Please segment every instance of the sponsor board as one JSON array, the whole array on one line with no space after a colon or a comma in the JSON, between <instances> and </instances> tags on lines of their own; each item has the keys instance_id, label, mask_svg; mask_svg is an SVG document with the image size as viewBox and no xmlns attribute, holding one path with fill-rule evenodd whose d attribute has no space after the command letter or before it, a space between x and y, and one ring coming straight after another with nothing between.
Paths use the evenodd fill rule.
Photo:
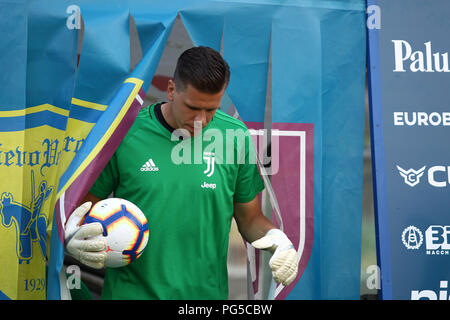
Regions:
<instances>
[{"instance_id":1,"label":"sponsor board","mask_svg":"<svg viewBox=\"0 0 450 320\"><path fill-rule=\"evenodd\" d=\"M372 138L372 152L378 259L381 275L381 299L429 299L446 300L450 273L450 235L449 198L447 193L450 186L450 149L445 146L450 137L450 119L448 89L450 82L449 54L450 46L444 31L450 29L450 21L444 17L450 8L448 1L435 0L432 7L420 0L412 0L406 5L402 0L387 0L375 1L369 0L368 7L377 6L377 12L381 19L377 28L368 28L369 52L369 77Z\"/></svg>"}]
</instances>

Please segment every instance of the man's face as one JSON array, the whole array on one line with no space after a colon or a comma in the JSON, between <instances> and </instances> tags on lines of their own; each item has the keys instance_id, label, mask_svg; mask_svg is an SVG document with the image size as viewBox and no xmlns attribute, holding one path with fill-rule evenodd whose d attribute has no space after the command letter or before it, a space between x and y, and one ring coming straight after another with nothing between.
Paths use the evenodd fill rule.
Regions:
<instances>
[{"instance_id":1,"label":"man's face","mask_svg":"<svg viewBox=\"0 0 450 320\"><path fill-rule=\"evenodd\" d=\"M217 110L219 109L221 100L225 91L225 87L218 93L205 93L200 91L188 84L184 90L177 90L173 81L169 79L168 90L168 98L171 103L171 110L172 122L176 125L176 129L184 129L188 130L191 136L194 136L194 128L197 135L203 128L208 125Z\"/></svg>"}]
</instances>

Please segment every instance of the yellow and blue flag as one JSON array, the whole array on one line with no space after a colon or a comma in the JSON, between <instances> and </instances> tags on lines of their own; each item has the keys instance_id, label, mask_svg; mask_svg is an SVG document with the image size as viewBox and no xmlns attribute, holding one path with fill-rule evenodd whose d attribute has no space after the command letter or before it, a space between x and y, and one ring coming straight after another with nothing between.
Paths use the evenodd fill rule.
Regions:
<instances>
[{"instance_id":1,"label":"yellow and blue flag","mask_svg":"<svg viewBox=\"0 0 450 320\"><path fill-rule=\"evenodd\" d=\"M53 215L53 205L56 200L59 167L64 166L64 160L77 152L76 143L69 149L64 147L70 137L66 132L70 111L70 105L75 79L77 47L77 32L60 26L66 23L65 16L57 13L57 8L47 8L46 16L38 14L32 3L24 1L0 1L0 27L2 38L0 42L0 177L0 260L3 270L0 274L0 297L4 299L45 299L47 283L45 269L49 251L47 241Z\"/></svg>"},{"instance_id":2,"label":"yellow and blue flag","mask_svg":"<svg viewBox=\"0 0 450 320\"><path fill-rule=\"evenodd\" d=\"M61 299L66 289L59 280L64 258L64 222L78 205L110 158L131 126L146 97L144 88L148 88L161 56L173 23L176 17L176 11L169 15L160 15L156 21L146 10L134 13L134 20L141 45L144 49L139 63L132 71L130 65L130 34L128 29L133 13L128 7L123 7L111 12L106 12L97 6L84 5L81 9L85 29L75 91L71 107L73 118L72 126L78 133L85 126L87 134L77 156L70 160L70 164L60 177L54 212L48 280L47 299ZM100 52L110 59L99 59ZM146 18L141 18L141 13Z\"/></svg>"},{"instance_id":3,"label":"yellow and blue flag","mask_svg":"<svg viewBox=\"0 0 450 320\"><path fill-rule=\"evenodd\" d=\"M156 69L176 14L161 14L156 21L152 14L144 9L134 12L127 6L118 6L111 12L97 5L90 6L90 2L42 1L0 1L0 27L2 38L0 49L1 88L0 129L0 226L0 259L5 271L0 274L0 299L61 299L61 289L59 277L64 259L64 223L107 162L133 122L146 96L145 92ZM139 64L130 66L130 19L134 19L134 27L143 50Z\"/></svg>"}]
</instances>

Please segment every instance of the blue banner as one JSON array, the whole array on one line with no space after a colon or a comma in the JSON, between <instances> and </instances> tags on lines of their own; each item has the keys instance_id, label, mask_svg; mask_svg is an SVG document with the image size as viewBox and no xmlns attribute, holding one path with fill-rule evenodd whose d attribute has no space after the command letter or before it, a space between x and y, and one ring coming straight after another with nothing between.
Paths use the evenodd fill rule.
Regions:
<instances>
[{"instance_id":1,"label":"blue banner","mask_svg":"<svg viewBox=\"0 0 450 320\"><path fill-rule=\"evenodd\" d=\"M292 240L300 255L299 276L288 288L265 283L263 268L267 268L267 261L247 246L249 257L249 290L257 298L272 299L360 299L362 183L364 115L364 77L366 38L365 29L365 1L260 1L242 1L238 4L225 1L213 1L208 5L183 9L180 14L188 32L196 45L210 45L221 51L231 66L231 78L227 93L241 118L258 138L261 129L269 127L276 131L279 148L279 171L271 175L271 182L266 182L266 189L273 189L277 205L273 205L268 215ZM267 112L271 120L268 125Z\"/></svg>"},{"instance_id":2,"label":"blue banner","mask_svg":"<svg viewBox=\"0 0 450 320\"><path fill-rule=\"evenodd\" d=\"M0 291L9 298L43 298L42 291L48 287L47 299L61 299L64 288L59 281L64 255L64 223L123 137L145 99L175 20L180 17L193 44L210 46L221 52L230 65L231 79L223 102L225 109L232 106L258 140L262 129L270 127L279 143L279 171L272 167L271 177L265 181L273 206L266 214L291 238L300 255L298 277L289 287L273 286L269 291L260 288L266 279L259 279L256 270L269 270L268 265L258 260L259 252L248 252L252 259L249 277L255 298L298 299L359 299L360 276L362 180L364 117L364 75L366 42L364 1L259 0L225 1L221 0L131 1L51 0L12 2L0 0L0 32L3 36L0 59L2 86L0 90L0 119L4 124L0 129L0 161L9 164L22 163L13 167L0 163L1 176L17 182L17 190L12 190L9 183L0 184L1 213L21 211L37 216L30 247L25 247L37 260L36 265L25 262L31 255L22 255L15 247L22 240L8 219L0 227L9 244L1 248L7 251L8 269L18 275L6 285L0 281ZM50 250L48 280L42 276L45 259L44 248ZM37 278L42 280L41 294L36 295L30 281ZM28 266L39 269L39 276L30 276L22 271ZM51 163L53 171L36 169L38 154L41 165ZM33 210L32 201L46 203L44 209ZM41 241L46 227L49 245L37 241L39 232ZM131 33L137 33L138 44L132 45ZM26 150L27 167L20 160ZM141 58L133 64L133 53Z\"/></svg>"},{"instance_id":3,"label":"blue banner","mask_svg":"<svg viewBox=\"0 0 450 320\"><path fill-rule=\"evenodd\" d=\"M417 299L448 300L448 282L449 278L450 222L448 211L450 200L447 194L450 186L449 163L450 151L441 143L450 137L450 114L448 110L447 94L450 83L448 54L450 46L446 36L450 26L447 15L450 9L448 1L436 0L431 4L420 0L404 1L396 0L368 1L369 27L370 84L372 127L372 144L376 207L378 262L381 269L381 294L383 299Z\"/></svg>"}]
</instances>

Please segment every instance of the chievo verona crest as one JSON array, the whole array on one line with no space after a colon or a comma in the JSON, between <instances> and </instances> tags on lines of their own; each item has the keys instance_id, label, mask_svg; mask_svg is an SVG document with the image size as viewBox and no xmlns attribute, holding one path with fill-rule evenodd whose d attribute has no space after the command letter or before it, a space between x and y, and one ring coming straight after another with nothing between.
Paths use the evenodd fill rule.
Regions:
<instances>
[{"instance_id":1,"label":"chievo verona crest","mask_svg":"<svg viewBox=\"0 0 450 320\"><path fill-rule=\"evenodd\" d=\"M9 229L15 229L16 235L16 252L19 264L25 263L29 264L35 253L32 244L35 242L39 243L42 260L46 258L46 240L47 216L41 212L44 203L49 197L53 189L45 180L41 181L37 193L35 191L35 185L34 171L31 171L31 191L32 199L29 205L15 201L13 193L7 192L3 192L0 197L0 214L2 227Z\"/></svg>"},{"instance_id":2,"label":"chievo verona crest","mask_svg":"<svg viewBox=\"0 0 450 320\"><path fill-rule=\"evenodd\" d=\"M271 133L271 150L268 161L263 163L266 145L265 136L269 132L262 129L264 124L247 122L246 123L250 130L260 163L260 170L271 202L272 212L264 212L265 215L271 215L273 223L279 228L284 231L295 247L299 255L299 268L297 277L289 286L285 287L280 284L272 289L269 298L284 299L300 279L308 263L312 251L314 206L313 207L314 181L314 133L312 124L280 123L273 123ZM250 274L255 297L262 297L263 293L264 281L262 274L265 265L262 259L262 255L251 246L247 244Z\"/></svg>"}]
</instances>

